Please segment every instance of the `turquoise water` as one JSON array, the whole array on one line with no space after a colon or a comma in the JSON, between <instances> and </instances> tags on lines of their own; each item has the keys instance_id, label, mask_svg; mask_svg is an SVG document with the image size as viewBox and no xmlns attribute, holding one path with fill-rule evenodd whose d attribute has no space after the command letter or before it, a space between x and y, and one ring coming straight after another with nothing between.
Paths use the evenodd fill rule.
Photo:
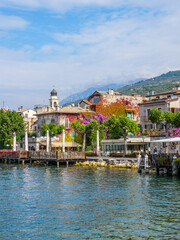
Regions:
<instances>
[{"instance_id":1,"label":"turquoise water","mask_svg":"<svg viewBox=\"0 0 180 240\"><path fill-rule=\"evenodd\" d=\"M180 179L175 177L169 177L145 176L138 174L136 170L122 170L114 168L69 167L65 168L31 166L9 165L0 165L0 239L89 239L180 239Z\"/></svg>"}]
</instances>

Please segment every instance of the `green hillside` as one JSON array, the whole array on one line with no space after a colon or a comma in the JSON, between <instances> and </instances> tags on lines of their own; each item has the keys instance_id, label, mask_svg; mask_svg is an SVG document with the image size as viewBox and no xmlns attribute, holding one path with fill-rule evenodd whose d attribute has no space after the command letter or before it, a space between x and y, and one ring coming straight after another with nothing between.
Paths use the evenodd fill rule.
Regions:
<instances>
[{"instance_id":1,"label":"green hillside","mask_svg":"<svg viewBox=\"0 0 180 240\"><path fill-rule=\"evenodd\" d=\"M131 85L128 85L124 87L117 89L117 91L121 92L121 93L126 95L130 95L133 93L140 95L145 96L152 93L153 90L155 92L153 93L158 93L172 90L174 87L179 86L180 86L180 72L179 70L177 71L171 71L165 74L160 75L160 76L138 82Z\"/></svg>"}]
</instances>

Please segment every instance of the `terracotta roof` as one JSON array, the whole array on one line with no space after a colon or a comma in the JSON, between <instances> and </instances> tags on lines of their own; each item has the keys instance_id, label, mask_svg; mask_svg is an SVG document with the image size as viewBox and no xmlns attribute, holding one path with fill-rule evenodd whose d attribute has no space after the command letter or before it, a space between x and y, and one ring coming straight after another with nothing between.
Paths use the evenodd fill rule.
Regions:
<instances>
[{"instance_id":1,"label":"terracotta roof","mask_svg":"<svg viewBox=\"0 0 180 240\"><path fill-rule=\"evenodd\" d=\"M19 111L20 110L16 111L20 113L30 110L35 111L31 109L23 109Z\"/></svg>"},{"instance_id":2,"label":"terracotta roof","mask_svg":"<svg viewBox=\"0 0 180 240\"><path fill-rule=\"evenodd\" d=\"M163 92L151 95L145 96L147 97L158 96L162 95L175 94L180 94L180 90L175 90L171 91Z\"/></svg>"},{"instance_id":3,"label":"terracotta roof","mask_svg":"<svg viewBox=\"0 0 180 240\"><path fill-rule=\"evenodd\" d=\"M48 111L38 113L35 115L43 115L57 113L63 113L78 114L84 112L94 112L92 111L88 111L83 108L79 107L65 106L67 107L60 108L60 109L56 111L57 110L52 110L48 112Z\"/></svg>"},{"instance_id":4,"label":"terracotta roof","mask_svg":"<svg viewBox=\"0 0 180 240\"><path fill-rule=\"evenodd\" d=\"M5 112L7 112L7 108L6 110L3 106L3 108L0 108Z\"/></svg>"},{"instance_id":5,"label":"terracotta roof","mask_svg":"<svg viewBox=\"0 0 180 240\"><path fill-rule=\"evenodd\" d=\"M140 105L152 104L157 103L170 102L168 101L172 102L177 100L177 98L173 99L160 99L154 100L146 101L142 103L137 104Z\"/></svg>"},{"instance_id":6,"label":"terracotta roof","mask_svg":"<svg viewBox=\"0 0 180 240\"><path fill-rule=\"evenodd\" d=\"M98 92L101 94L105 95L109 95L109 91L98 91L97 89L97 93ZM121 95L121 93L117 92L116 93L114 90L113 95Z\"/></svg>"},{"instance_id":7,"label":"terracotta roof","mask_svg":"<svg viewBox=\"0 0 180 240\"><path fill-rule=\"evenodd\" d=\"M92 103L87 100L82 100L81 103L82 101L90 105L94 105Z\"/></svg>"}]
</instances>

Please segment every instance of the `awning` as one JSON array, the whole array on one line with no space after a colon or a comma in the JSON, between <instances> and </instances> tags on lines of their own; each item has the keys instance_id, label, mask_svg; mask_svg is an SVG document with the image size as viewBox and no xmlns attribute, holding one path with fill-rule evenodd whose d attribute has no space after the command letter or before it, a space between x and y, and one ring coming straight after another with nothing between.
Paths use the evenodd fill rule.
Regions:
<instances>
[{"instance_id":1,"label":"awning","mask_svg":"<svg viewBox=\"0 0 180 240\"><path fill-rule=\"evenodd\" d=\"M80 147L83 146L75 142L65 142L65 147ZM54 148L60 148L58 147L62 148L62 142L51 142L51 147ZM46 142L40 142L41 145L46 146Z\"/></svg>"},{"instance_id":2,"label":"awning","mask_svg":"<svg viewBox=\"0 0 180 240\"><path fill-rule=\"evenodd\" d=\"M167 143L170 142L168 143L175 142L180 142L180 137L176 137L172 138L167 138L158 140L150 141L152 143L164 143L162 142Z\"/></svg>"}]
</instances>

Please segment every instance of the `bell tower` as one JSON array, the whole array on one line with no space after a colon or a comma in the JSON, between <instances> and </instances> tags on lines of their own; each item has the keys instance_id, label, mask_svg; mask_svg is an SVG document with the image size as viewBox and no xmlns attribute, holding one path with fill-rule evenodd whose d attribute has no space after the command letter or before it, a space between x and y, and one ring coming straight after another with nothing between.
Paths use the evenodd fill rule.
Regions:
<instances>
[{"instance_id":1,"label":"bell tower","mask_svg":"<svg viewBox=\"0 0 180 240\"><path fill-rule=\"evenodd\" d=\"M57 95L57 91L54 89L53 89L50 94L50 100L49 98L50 102L50 107L54 109L56 109L59 105L59 101Z\"/></svg>"}]
</instances>

